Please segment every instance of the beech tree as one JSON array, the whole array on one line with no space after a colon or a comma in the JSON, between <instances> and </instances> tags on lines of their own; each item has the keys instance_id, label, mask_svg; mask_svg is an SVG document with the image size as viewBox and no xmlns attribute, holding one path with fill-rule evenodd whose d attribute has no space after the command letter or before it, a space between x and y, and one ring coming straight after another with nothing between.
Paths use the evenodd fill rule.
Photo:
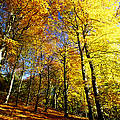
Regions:
<instances>
[{"instance_id":1,"label":"beech tree","mask_svg":"<svg viewBox=\"0 0 120 120\"><path fill-rule=\"evenodd\" d=\"M5 104L7 103L11 94L15 77L17 75L19 76L16 98L16 106L23 91L21 86L25 84L27 85L29 90L25 91L26 105L34 104L35 106L34 111L37 112L37 108L41 105L45 106L45 112L50 107L60 110L64 110L64 116L68 118L68 113L75 113L73 114L88 116L90 120L99 119L97 120L110 119L118 119L119 100L118 99L120 70L119 53L120 48L119 43L120 38L119 33L119 16L120 16L119 12L120 6L117 0L68 0L33 0L35 1L27 0L7 0L0 2L1 7L0 20L1 18L0 29L0 69L1 67L0 79L4 80L7 76L4 75L5 71L9 71L11 81ZM28 89L24 86L25 89Z\"/></svg>"},{"instance_id":2,"label":"beech tree","mask_svg":"<svg viewBox=\"0 0 120 120\"><path fill-rule=\"evenodd\" d=\"M106 21L105 21L105 23L103 18L103 21L99 20L100 18L104 16L105 15L101 15L97 12L94 13L94 16L92 16L93 14L92 10L96 9L93 4L92 8L93 7L95 9L91 9L91 8L92 1L90 2L91 4L89 4L89 1L72 1L67 4L66 2L66 12L65 10L63 14L62 12L64 22L66 22L66 26L68 24L70 24L70 27L71 25L73 29L76 33L77 38L78 42L78 47L80 52L81 60L82 62L80 63L84 65L81 66L85 65L83 63L83 55L80 43L80 39L79 37L81 36L82 41L84 44L83 43L83 48L85 48L86 55L89 60L89 63L91 71L92 82L93 90L95 98L96 106L98 115L98 119L103 119L99 100L98 99L96 83L96 78L94 68L91 60L89 59L91 58L89 53L87 45L87 41L86 36L90 36L91 34L91 29L92 31L95 30L96 28L100 29L99 28L97 27L97 23L101 23L104 26L108 24ZM114 17L114 13L115 12L111 11L111 19L114 19L114 23L116 24ZM99 8L97 7L97 11L101 10L106 6L99 7ZM101 5L103 4L97 1L96 1L95 7L96 6L97 6L98 2L100 6L100 3ZM95 15L99 16L98 17L98 19L94 18ZM83 75L83 79L85 79L85 72ZM113 5L110 3L106 4L109 5ZM105 19L106 20L107 20L107 15ZM94 26L96 26L96 27L94 30ZM90 7L88 7L88 3L89 5ZM105 13L103 12L103 14L107 14ZM89 112L91 111L89 108ZM110 23L109 19L108 22ZM68 11L71 10L71 12ZM100 31L101 29L102 28L101 26ZM85 67L81 68L84 69L84 68ZM87 9L86 7L87 4ZM89 12L90 10L90 14ZM78 22L79 20L79 24ZM106 11L107 13L107 10Z\"/></svg>"}]
</instances>

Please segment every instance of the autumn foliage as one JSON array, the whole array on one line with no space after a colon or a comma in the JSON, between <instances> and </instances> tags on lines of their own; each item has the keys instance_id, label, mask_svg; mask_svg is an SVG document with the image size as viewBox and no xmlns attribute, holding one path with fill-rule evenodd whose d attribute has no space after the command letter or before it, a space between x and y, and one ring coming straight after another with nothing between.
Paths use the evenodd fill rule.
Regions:
<instances>
[{"instance_id":1,"label":"autumn foliage","mask_svg":"<svg viewBox=\"0 0 120 120\"><path fill-rule=\"evenodd\" d=\"M116 0L1 0L0 3L0 72L0 104L1 102L0 109L1 113L0 117L4 119L5 115L9 114L8 120L9 118L17 119L21 119L17 111L23 104L23 110L20 110L21 112L25 111L25 115L21 114L23 116L28 116L27 111L30 113L28 119L32 119L34 118L29 118L33 113L36 120L39 116L38 113L46 119L72 119L71 114L79 116L79 119L102 120L118 120L120 117L119 111L120 107L119 97L120 79L120 7L120 3ZM8 111L6 108L10 107L9 103L16 106ZM57 114L54 118L50 110L57 112ZM30 104L32 112L28 109ZM4 103L9 104L7 105L1 105ZM15 113L11 114L12 109ZM15 117L17 113L19 117ZM74 115L73 119L77 119ZM42 109L42 114L40 110L40 109Z\"/></svg>"}]
</instances>

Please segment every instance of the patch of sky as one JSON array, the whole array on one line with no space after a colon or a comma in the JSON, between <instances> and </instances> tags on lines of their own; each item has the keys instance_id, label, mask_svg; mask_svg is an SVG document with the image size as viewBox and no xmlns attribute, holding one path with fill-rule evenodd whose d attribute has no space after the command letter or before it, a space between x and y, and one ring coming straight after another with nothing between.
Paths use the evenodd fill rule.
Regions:
<instances>
[{"instance_id":1,"label":"patch of sky","mask_svg":"<svg viewBox=\"0 0 120 120\"><path fill-rule=\"evenodd\" d=\"M51 14L47 17L50 18L52 19L53 18Z\"/></svg>"},{"instance_id":2,"label":"patch of sky","mask_svg":"<svg viewBox=\"0 0 120 120\"><path fill-rule=\"evenodd\" d=\"M1 70L2 74L5 74L10 72L9 67L6 63L5 65L5 69L0 68L2 69Z\"/></svg>"},{"instance_id":3,"label":"patch of sky","mask_svg":"<svg viewBox=\"0 0 120 120\"><path fill-rule=\"evenodd\" d=\"M120 27L120 23L116 26L119 27Z\"/></svg>"},{"instance_id":4,"label":"patch of sky","mask_svg":"<svg viewBox=\"0 0 120 120\"><path fill-rule=\"evenodd\" d=\"M5 32L5 23L6 21L5 18L8 18L3 15L7 12L2 9L0 9L0 12L1 14L0 14L0 21L2 23L0 27L2 27L4 33ZM4 21L3 20L4 19ZM4 17L4 18L3 17ZM3 22L3 23L2 22Z\"/></svg>"},{"instance_id":5,"label":"patch of sky","mask_svg":"<svg viewBox=\"0 0 120 120\"><path fill-rule=\"evenodd\" d=\"M31 75L27 72L25 72L22 78L23 79L21 80L26 79Z\"/></svg>"},{"instance_id":6,"label":"patch of sky","mask_svg":"<svg viewBox=\"0 0 120 120\"><path fill-rule=\"evenodd\" d=\"M0 15L0 22L2 22L2 17Z\"/></svg>"},{"instance_id":7,"label":"patch of sky","mask_svg":"<svg viewBox=\"0 0 120 120\"><path fill-rule=\"evenodd\" d=\"M109 43L109 40L106 41Z\"/></svg>"},{"instance_id":8,"label":"patch of sky","mask_svg":"<svg viewBox=\"0 0 120 120\"><path fill-rule=\"evenodd\" d=\"M70 10L70 14L73 15L73 12L71 11Z\"/></svg>"},{"instance_id":9,"label":"patch of sky","mask_svg":"<svg viewBox=\"0 0 120 120\"><path fill-rule=\"evenodd\" d=\"M28 66L31 64L29 62L25 62L25 65Z\"/></svg>"},{"instance_id":10,"label":"patch of sky","mask_svg":"<svg viewBox=\"0 0 120 120\"><path fill-rule=\"evenodd\" d=\"M53 17L51 13L48 17L49 19L50 17L53 21Z\"/></svg>"},{"instance_id":11,"label":"patch of sky","mask_svg":"<svg viewBox=\"0 0 120 120\"><path fill-rule=\"evenodd\" d=\"M62 15L61 17L59 10L58 13L58 19L61 20L62 19Z\"/></svg>"}]
</instances>

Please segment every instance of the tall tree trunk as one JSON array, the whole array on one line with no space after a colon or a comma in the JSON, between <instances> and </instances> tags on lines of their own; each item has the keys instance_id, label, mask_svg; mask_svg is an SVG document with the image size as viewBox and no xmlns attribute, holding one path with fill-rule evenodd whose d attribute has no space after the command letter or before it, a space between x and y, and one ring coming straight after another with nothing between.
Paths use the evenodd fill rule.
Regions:
<instances>
[{"instance_id":1,"label":"tall tree trunk","mask_svg":"<svg viewBox=\"0 0 120 120\"><path fill-rule=\"evenodd\" d=\"M11 77L11 82L8 94L6 98L5 104L7 104L10 96L11 94L12 89L14 80L15 72L15 67L14 67Z\"/></svg>"},{"instance_id":2,"label":"tall tree trunk","mask_svg":"<svg viewBox=\"0 0 120 120\"><path fill-rule=\"evenodd\" d=\"M37 97L35 107L34 111L37 112L37 108L40 95L41 84L42 76L42 70L40 70L39 77L40 78L39 81L39 87ZM40 57L41 61L41 68L42 66L42 50L41 53L41 57L40 55L41 59ZM42 48L41 47L41 49L42 49Z\"/></svg>"},{"instance_id":3,"label":"tall tree trunk","mask_svg":"<svg viewBox=\"0 0 120 120\"><path fill-rule=\"evenodd\" d=\"M16 105L17 107L19 96L22 85L22 79L24 71L24 60L23 63L23 70L21 72L20 78L20 82L17 94L16 99Z\"/></svg>"},{"instance_id":4,"label":"tall tree trunk","mask_svg":"<svg viewBox=\"0 0 120 120\"><path fill-rule=\"evenodd\" d=\"M22 49L23 46L21 46L19 53L17 56L16 61L14 65L13 70L11 76L11 82L8 94L6 98L5 104L7 104L10 96L11 95L11 91L13 86L14 80L15 69L17 65L19 59Z\"/></svg>"},{"instance_id":5,"label":"tall tree trunk","mask_svg":"<svg viewBox=\"0 0 120 120\"><path fill-rule=\"evenodd\" d=\"M56 99L55 101L56 97L56 87L54 87L53 93L52 104L52 108L55 108L56 104Z\"/></svg>"},{"instance_id":6,"label":"tall tree trunk","mask_svg":"<svg viewBox=\"0 0 120 120\"><path fill-rule=\"evenodd\" d=\"M0 68L1 70L1 66L5 63L5 59L7 54L7 48L5 43L4 43L0 45Z\"/></svg>"},{"instance_id":7,"label":"tall tree trunk","mask_svg":"<svg viewBox=\"0 0 120 120\"><path fill-rule=\"evenodd\" d=\"M101 106L99 102L99 98L97 97L99 97L97 92L96 79L96 78L93 65L91 60L89 60L89 63L91 71L92 81L92 85L95 99L96 107L97 108L98 120L104 120L101 109ZM87 43L85 43L84 47L85 49L87 58L90 59L90 54L87 47Z\"/></svg>"},{"instance_id":8,"label":"tall tree trunk","mask_svg":"<svg viewBox=\"0 0 120 120\"><path fill-rule=\"evenodd\" d=\"M32 76L31 74L30 78L28 91L27 99L26 106L30 105L29 104L30 93L31 89L32 80Z\"/></svg>"},{"instance_id":9,"label":"tall tree trunk","mask_svg":"<svg viewBox=\"0 0 120 120\"><path fill-rule=\"evenodd\" d=\"M50 84L50 79L49 76L50 74L49 71L50 73L49 68L49 64L48 66L48 85L46 97L45 110L45 112L47 112L48 106L49 92Z\"/></svg>"},{"instance_id":10,"label":"tall tree trunk","mask_svg":"<svg viewBox=\"0 0 120 120\"><path fill-rule=\"evenodd\" d=\"M83 58L83 54L81 48L79 37L79 33L77 31L76 35L77 33L78 46L80 54L81 59L81 63L82 71L83 80L85 83L85 87L84 88L86 96L88 106L89 114L89 119L92 120L93 120L92 109L89 97L88 93L89 93L88 89L86 85L85 76L85 71L84 64L83 60L84 62Z\"/></svg>"},{"instance_id":11,"label":"tall tree trunk","mask_svg":"<svg viewBox=\"0 0 120 120\"><path fill-rule=\"evenodd\" d=\"M67 98L67 86L66 73L66 57L64 53L64 106L65 104L64 108L65 106L64 111L64 117L68 117L68 111Z\"/></svg>"},{"instance_id":12,"label":"tall tree trunk","mask_svg":"<svg viewBox=\"0 0 120 120\"><path fill-rule=\"evenodd\" d=\"M35 106L35 110L33 111L37 112L37 108L40 95L41 82L41 73L39 73L40 80L39 83L39 87L38 91L37 98Z\"/></svg>"},{"instance_id":13,"label":"tall tree trunk","mask_svg":"<svg viewBox=\"0 0 120 120\"><path fill-rule=\"evenodd\" d=\"M55 105L54 108L57 109L58 97L56 91L55 92L55 99L54 97L55 101Z\"/></svg>"},{"instance_id":14,"label":"tall tree trunk","mask_svg":"<svg viewBox=\"0 0 120 120\"><path fill-rule=\"evenodd\" d=\"M58 109L58 98L60 94L60 88L61 90L60 86L58 90L56 90L55 95L55 109Z\"/></svg>"},{"instance_id":15,"label":"tall tree trunk","mask_svg":"<svg viewBox=\"0 0 120 120\"><path fill-rule=\"evenodd\" d=\"M20 84L19 85L18 91L16 96L16 107L18 103L19 95L20 94L20 91L22 86L22 77L20 78ZM23 76L23 75L22 75Z\"/></svg>"}]
</instances>

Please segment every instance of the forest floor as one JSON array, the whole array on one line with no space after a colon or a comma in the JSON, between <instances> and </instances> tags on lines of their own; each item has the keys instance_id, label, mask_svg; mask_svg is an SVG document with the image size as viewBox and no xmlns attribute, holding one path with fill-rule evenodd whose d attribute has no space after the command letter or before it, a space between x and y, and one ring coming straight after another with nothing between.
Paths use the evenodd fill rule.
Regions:
<instances>
[{"instance_id":1,"label":"forest floor","mask_svg":"<svg viewBox=\"0 0 120 120\"><path fill-rule=\"evenodd\" d=\"M64 118L64 114L63 112L59 112L51 109L48 109L47 112L44 112L43 108L38 107L38 109L37 113L33 112L34 111L34 107L32 106L28 106L18 105L17 107L15 106L11 103L11 104L9 103L8 105L4 104L0 104L0 120L88 120L88 118L80 117L72 115L68 115L70 116L68 118Z\"/></svg>"}]
</instances>

